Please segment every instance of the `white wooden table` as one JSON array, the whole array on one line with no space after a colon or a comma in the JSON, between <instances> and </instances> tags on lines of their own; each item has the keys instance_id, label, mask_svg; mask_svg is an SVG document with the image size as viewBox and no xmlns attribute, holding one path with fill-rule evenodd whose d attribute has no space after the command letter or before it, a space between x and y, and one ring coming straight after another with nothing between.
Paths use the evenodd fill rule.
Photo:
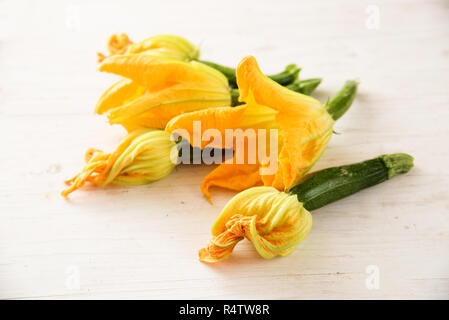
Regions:
<instances>
[{"instance_id":1,"label":"white wooden table","mask_svg":"<svg viewBox=\"0 0 449 320\"><path fill-rule=\"evenodd\" d=\"M446 1L287 1L183 1L156 3L128 0L121 3L106 1L8 1L0 2L0 124L2 148L0 155L0 299L40 298L247 298L287 299L320 298L449 298L449 28L449 7ZM212 168L197 166L178 167L168 178L147 186L132 188L85 189L74 193L68 202L59 196L63 181L82 167L85 148L96 146L110 151L125 133L121 128L109 126L104 118L92 114L98 96L117 78L96 71L96 51L104 51L107 37L114 32L126 32L135 40L162 33L180 34L201 45L203 58L234 66L247 54L255 55L265 73L273 73L294 61L303 67L302 77L324 77L316 96L324 102L347 79L359 78L361 82L359 95L351 110L336 126L337 132L315 169L365 160L383 153L407 152L415 156L416 166L410 173L314 212L314 226L309 236L291 256L268 261L261 259L247 241L242 242L229 260L211 266L198 262L197 250L209 242L211 224L233 192L213 189L214 206L207 203L199 189L200 181ZM373 280L378 274L379 286Z\"/></svg>"}]
</instances>

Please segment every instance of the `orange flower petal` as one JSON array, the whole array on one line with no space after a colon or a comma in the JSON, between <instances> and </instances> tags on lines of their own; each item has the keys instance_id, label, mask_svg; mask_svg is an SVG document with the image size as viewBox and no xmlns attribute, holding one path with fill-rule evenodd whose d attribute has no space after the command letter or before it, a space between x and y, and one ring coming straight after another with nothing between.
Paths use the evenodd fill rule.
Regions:
<instances>
[{"instance_id":1,"label":"orange flower petal","mask_svg":"<svg viewBox=\"0 0 449 320\"><path fill-rule=\"evenodd\" d=\"M236 191L241 191L256 186L262 185L262 181L259 172L259 164L235 164L235 157L233 158L234 164L223 163L216 168L204 178L201 185L201 189L204 195L210 200L212 200L208 189L212 186L216 186Z\"/></svg>"},{"instance_id":2,"label":"orange flower petal","mask_svg":"<svg viewBox=\"0 0 449 320\"><path fill-rule=\"evenodd\" d=\"M169 121L166 127L166 130L171 133L178 133L194 147L199 147L202 149L209 144L212 144L211 147L220 148L226 148L224 139L225 135L225 129L233 128L239 121L246 108L245 104L237 107L225 107L211 108L178 115ZM202 140L204 132L210 129L215 129L219 131L223 139L219 145L217 141L213 141L213 138ZM194 130L194 122L201 122L200 130ZM194 133L201 136L194 137Z\"/></svg>"},{"instance_id":3,"label":"orange flower petal","mask_svg":"<svg viewBox=\"0 0 449 320\"><path fill-rule=\"evenodd\" d=\"M196 85L207 84L206 88L216 87L221 88L227 87L227 79L219 72L211 68L196 62L183 62L171 59L167 59L155 58L149 55L141 54L132 54L130 55L117 55L106 58L99 67L99 70L120 75L133 80L145 87L151 92L157 91L171 86L178 83L195 83Z\"/></svg>"},{"instance_id":4,"label":"orange flower petal","mask_svg":"<svg viewBox=\"0 0 449 320\"><path fill-rule=\"evenodd\" d=\"M124 78L115 83L103 93L96 105L95 113L102 114L111 109L115 108L135 99L140 96L146 91L145 87L141 86L135 82L129 79Z\"/></svg>"},{"instance_id":5,"label":"orange flower petal","mask_svg":"<svg viewBox=\"0 0 449 320\"><path fill-rule=\"evenodd\" d=\"M290 126L285 122L289 122L294 118L294 114L287 115L282 113L278 114L277 120L279 124L280 148L278 159L278 169L270 184L269 181L271 178L263 176L265 185L270 185L280 190L288 189L299 182L319 158L324 151L332 135L332 129L333 121L324 109L322 116L312 120Z\"/></svg>"},{"instance_id":6,"label":"orange flower petal","mask_svg":"<svg viewBox=\"0 0 449 320\"><path fill-rule=\"evenodd\" d=\"M182 83L153 93L148 92L141 96L126 104L111 110L109 114L109 120L111 124L131 124L135 127L160 128L164 128L169 120L180 114L201 109L222 107L221 106L229 104L229 94L220 91L197 89L193 84Z\"/></svg>"},{"instance_id":7,"label":"orange flower petal","mask_svg":"<svg viewBox=\"0 0 449 320\"><path fill-rule=\"evenodd\" d=\"M320 102L313 98L290 90L267 77L260 71L256 60L253 56L248 56L241 61L238 66L236 71L237 79L237 83L239 88L240 94L239 100L247 102L251 101L257 104L267 106L273 109L281 111L281 110L288 111L293 108L301 110L301 114L306 117L312 114L318 109L322 109Z\"/></svg>"},{"instance_id":8,"label":"orange flower petal","mask_svg":"<svg viewBox=\"0 0 449 320\"><path fill-rule=\"evenodd\" d=\"M121 33L123 34L114 34L109 38L107 46L110 56L120 54L124 54L128 48L133 43L129 38L127 34ZM99 63L103 61L106 57L103 53L98 53L98 61Z\"/></svg>"},{"instance_id":9,"label":"orange flower petal","mask_svg":"<svg viewBox=\"0 0 449 320\"><path fill-rule=\"evenodd\" d=\"M214 263L228 258L239 241L243 240L245 236L250 234L250 226L252 221L256 218L255 216L249 217L238 215L236 215L226 223L226 230L211 240L207 247L199 250L199 260L203 262Z\"/></svg>"},{"instance_id":10,"label":"orange flower petal","mask_svg":"<svg viewBox=\"0 0 449 320\"><path fill-rule=\"evenodd\" d=\"M262 109L268 107L278 111L276 117L277 128L279 129L279 145L278 170L273 176L262 176L263 184L273 186L280 190L286 189L297 183L314 164L324 150L331 136L334 121L323 106L314 98L291 91L273 81L262 74L254 57L249 56L242 60L237 69L237 81L240 91L240 100L245 102L253 108L258 108Z\"/></svg>"}]
</instances>

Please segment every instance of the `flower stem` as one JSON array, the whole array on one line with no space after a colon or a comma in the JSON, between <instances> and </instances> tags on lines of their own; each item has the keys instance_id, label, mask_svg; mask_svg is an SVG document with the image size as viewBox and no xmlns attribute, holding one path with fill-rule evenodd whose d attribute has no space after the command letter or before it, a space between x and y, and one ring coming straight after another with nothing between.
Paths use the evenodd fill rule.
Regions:
<instances>
[{"instance_id":1,"label":"flower stem","mask_svg":"<svg viewBox=\"0 0 449 320\"><path fill-rule=\"evenodd\" d=\"M394 154L389 154L378 156L383 162L385 166L388 170L388 179L392 178L399 174L406 173L413 167L413 157L407 154L403 153L398 153Z\"/></svg>"},{"instance_id":2,"label":"flower stem","mask_svg":"<svg viewBox=\"0 0 449 320\"><path fill-rule=\"evenodd\" d=\"M231 88L231 106L236 106L242 104L242 102L239 102L238 97L239 99L239 89L237 89L233 88L232 90Z\"/></svg>"},{"instance_id":3,"label":"flower stem","mask_svg":"<svg viewBox=\"0 0 449 320\"><path fill-rule=\"evenodd\" d=\"M286 66L285 70L279 73L273 75L269 75L268 77L280 84L285 86L292 83L296 80L301 69L295 64L291 64ZM198 61L209 66L221 72L227 77L229 84L232 88L237 88L236 75L236 71L235 69L212 62L208 61L200 60Z\"/></svg>"},{"instance_id":4,"label":"flower stem","mask_svg":"<svg viewBox=\"0 0 449 320\"><path fill-rule=\"evenodd\" d=\"M322 79L320 78L311 78L309 79L300 80L298 79L296 80L292 83L286 86L289 89L306 95L310 95L318 86L322 81Z\"/></svg>"}]
</instances>

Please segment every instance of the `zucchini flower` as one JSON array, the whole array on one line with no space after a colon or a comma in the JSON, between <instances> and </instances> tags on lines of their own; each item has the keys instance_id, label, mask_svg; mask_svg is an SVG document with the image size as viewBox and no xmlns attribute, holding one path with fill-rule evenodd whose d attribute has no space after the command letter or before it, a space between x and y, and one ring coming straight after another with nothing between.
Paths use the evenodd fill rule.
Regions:
<instances>
[{"instance_id":1,"label":"zucchini flower","mask_svg":"<svg viewBox=\"0 0 449 320\"><path fill-rule=\"evenodd\" d=\"M339 100L339 104L328 108L312 97L292 91L265 76L260 70L254 57L249 56L241 61L237 69L237 81L240 93L239 100L246 103L233 108L217 108L203 110L182 114L172 119L167 125L166 130L170 132L176 132L191 143L193 147L199 147L203 149L207 147L222 148L230 147L234 149L234 159L223 163L206 176L202 183L201 188L206 197L210 200L209 187L217 186L237 191L260 185L271 186L279 190L284 190L299 182L319 158L324 151L332 135L335 110L348 109L350 104L344 104L345 100ZM227 129L239 129L243 131L253 129L258 137L261 129L265 132L269 131L265 144L258 142L257 161L242 163L236 160L239 151L236 147L237 136L231 144L221 141L217 143L212 139L192 139L199 132L194 132L195 122L201 122L201 137L207 129L216 129L225 137ZM270 155L269 161L260 156L259 150L270 150L273 145L278 145L277 153ZM245 158L251 156L250 152L245 144ZM353 98L355 89L348 95ZM278 169L274 170L263 170L274 167ZM339 117L344 113L340 112Z\"/></svg>"},{"instance_id":2,"label":"zucchini flower","mask_svg":"<svg viewBox=\"0 0 449 320\"><path fill-rule=\"evenodd\" d=\"M189 61L197 59L200 53L199 48L194 45L187 40L179 36L173 35L159 35L151 37L137 43L133 43L126 34L115 34L110 37L107 45L110 56L121 54L135 54L142 53L160 58L169 58L184 61ZM101 62L107 57L99 52L98 55L98 62Z\"/></svg>"},{"instance_id":3,"label":"zucchini flower","mask_svg":"<svg viewBox=\"0 0 449 320\"><path fill-rule=\"evenodd\" d=\"M140 42L133 44L126 34L112 35L108 44L110 53L109 57L101 56L100 70L125 76L107 89L98 101L95 111L98 114L108 113L110 124L122 124L128 131L144 128L164 128L166 121L175 115L187 112L220 106L227 106L240 104L237 100L239 93L238 89L230 89L236 86L236 70L210 62L198 60L199 56L199 49L184 38L173 35L164 35L154 36ZM313 83L308 80L297 80L300 69L294 64L289 64L283 72L269 76L273 80L283 85L287 85L294 91L310 93L318 85L320 81ZM200 73L208 73L210 79L204 82L198 81L199 77L193 75Z\"/></svg>"},{"instance_id":4,"label":"zucchini flower","mask_svg":"<svg viewBox=\"0 0 449 320\"><path fill-rule=\"evenodd\" d=\"M245 190L233 197L227 204L212 227L213 238L207 247L199 250L199 260L205 262L217 262L229 257L237 243L245 238L252 242L258 253L265 259L271 259L278 255L285 256L291 253L296 247L308 234L312 227L312 216L297 199L295 195L291 195L271 187L256 187Z\"/></svg>"},{"instance_id":5,"label":"zucchini flower","mask_svg":"<svg viewBox=\"0 0 449 320\"><path fill-rule=\"evenodd\" d=\"M156 58L169 58L187 62L195 60L207 65L221 72L228 80L229 84L232 88L236 88L236 73L234 68L227 67L210 61L199 60L200 49L184 38L176 35L159 35L148 38L135 44L129 39L127 35L123 34L112 35L109 40L107 46L110 53L109 56L120 54L146 54ZM297 79L300 69L295 64L291 64L286 67L284 71L268 76L273 80L283 85L290 85ZM104 54L98 53L98 62L101 63L106 57ZM306 84L310 87L310 83Z\"/></svg>"},{"instance_id":6,"label":"zucchini flower","mask_svg":"<svg viewBox=\"0 0 449 320\"><path fill-rule=\"evenodd\" d=\"M208 246L199 251L199 260L205 262L217 262L229 257L237 243L245 238L251 241L258 253L265 259L270 259L276 256L285 256L291 253L308 234L312 227L312 216L308 210L314 210L395 177L400 174L407 173L413 166L413 157L404 153L382 155L359 163L325 169L308 175L303 182L283 192L277 190L271 187L253 187L242 192L233 197L224 208L212 227L212 233L213 237Z\"/></svg>"},{"instance_id":7,"label":"zucchini flower","mask_svg":"<svg viewBox=\"0 0 449 320\"><path fill-rule=\"evenodd\" d=\"M106 153L97 149L88 149L85 156L86 165L83 170L65 183L70 186L61 193L65 198L72 192L80 188L88 181L98 187L103 187L111 183L130 186L143 185L160 179L168 175L173 169L177 162L178 151L175 142L170 139L170 135L165 131L159 130L142 129L129 133L113 153Z\"/></svg>"},{"instance_id":8,"label":"zucchini flower","mask_svg":"<svg viewBox=\"0 0 449 320\"><path fill-rule=\"evenodd\" d=\"M107 112L110 124L122 124L129 132L137 129L148 128L156 128L163 129L169 120L182 113L211 108L229 106L231 102L231 92L226 77L216 70L198 62L185 62L172 59L158 58L145 54L128 54L124 55L117 55L106 58L98 69L126 77L110 87L102 96L96 105L96 113L101 114Z\"/></svg>"}]
</instances>

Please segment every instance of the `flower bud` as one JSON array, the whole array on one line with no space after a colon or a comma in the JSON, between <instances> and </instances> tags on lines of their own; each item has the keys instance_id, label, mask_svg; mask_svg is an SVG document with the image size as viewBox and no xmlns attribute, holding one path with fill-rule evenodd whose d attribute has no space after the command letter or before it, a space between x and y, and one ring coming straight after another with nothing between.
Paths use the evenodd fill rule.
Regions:
<instances>
[{"instance_id":1,"label":"flower bud","mask_svg":"<svg viewBox=\"0 0 449 320\"><path fill-rule=\"evenodd\" d=\"M198 59L200 52L199 48L184 38L176 35L157 35L159 36L154 36L133 44L127 48L126 54L132 54L143 53L162 58L170 58L183 61L189 61Z\"/></svg>"},{"instance_id":2,"label":"flower bud","mask_svg":"<svg viewBox=\"0 0 449 320\"><path fill-rule=\"evenodd\" d=\"M160 179L168 175L176 165L177 153L176 143L170 139L170 135L165 131L144 129L135 131L129 134L113 153L106 153L97 149L90 149L85 153L86 164L82 171L73 178L65 182L70 186L61 193L65 198L73 191L82 187L85 182L90 182L99 187L103 187L110 183L114 183L124 185L139 185L146 184Z\"/></svg>"},{"instance_id":3,"label":"flower bud","mask_svg":"<svg viewBox=\"0 0 449 320\"><path fill-rule=\"evenodd\" d=\"M270 259L278 255L283 256L289 255L307 235L312 228L312 216L294 196L271 187L253 187L238 194L229 201L216 221L212 229L213 238L207 247L199 250L199 259L204 262L216 262L229 257L237 243L245 238L251 241L259 254L266 259Z\"/></svg>"},{"instance_id":4,"label":"flower bud","mask_svg":"<svg viewBox=\"0 0 449 320\"><path fill-rule=\"evenodd\" d=\"M199 59L200 49L187 40L179 36L173 35L159 35L150 37L140 42L134 43L130 40L127 34L121 33L123 34L113 34L109 39L107 45L110 56L125 54L143 54L150 55L156 58L163 58L174 59L182 61L189 61ZM107 56L101 53L98 53L98 62L101 63Z\"/></svg>"}]
</instances>

